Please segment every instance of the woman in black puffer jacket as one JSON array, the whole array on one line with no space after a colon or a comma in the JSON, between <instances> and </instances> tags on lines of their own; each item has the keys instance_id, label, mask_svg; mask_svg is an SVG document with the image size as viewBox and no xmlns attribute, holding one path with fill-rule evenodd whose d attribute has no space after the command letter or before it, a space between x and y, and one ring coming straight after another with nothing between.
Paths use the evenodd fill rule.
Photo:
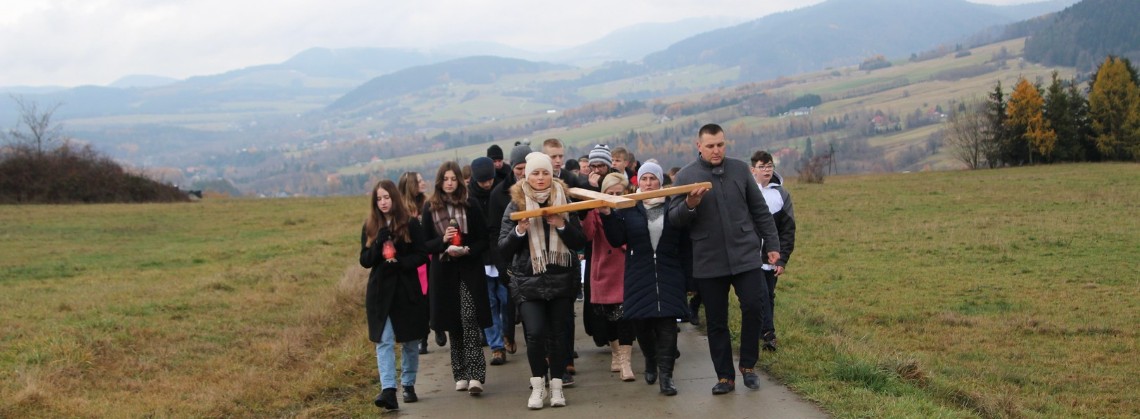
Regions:
<instances>
[{"instance_id":1,"label":"woman in black puffer jacket","mask_svg":"<svg viewBox=\"0 0 1140 419\"><path fill-rule=\"evenodd\" d=\"M553 170L551 159L543 153L534 152L526 156L525 181L516 183L511 189L512 200L503 215L498 244L502 257L509 260L510 289L523 322L527 344L527 356L531 371L530 383L532 390L527 406L532 409L542 409L546 392L544 377L549 372L550 405L554 407L565 406L566 402L562 387L566 364L559 362L547 363L546 359L558 360L567 358L565 325L568 317L573 315L573 306L580 284L580 267L576 252L584 248L586 239L576 215L570 212L513 221L509 216L514 212L567 204L569 200L566 184L552 176Z\"/></svg>"}]
</instances>

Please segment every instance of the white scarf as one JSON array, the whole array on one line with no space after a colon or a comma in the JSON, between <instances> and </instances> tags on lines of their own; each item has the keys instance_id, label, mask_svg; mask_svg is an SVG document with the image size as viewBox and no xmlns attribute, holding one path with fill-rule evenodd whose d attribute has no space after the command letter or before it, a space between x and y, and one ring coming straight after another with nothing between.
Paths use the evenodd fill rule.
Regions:
<instances>
[{"instance_id":1,"label":"white scarf","mask_svg":"<svg viewBox=\"0 0 1140 419\"><path fill-rule=\"evenodd\" d=\"M545 232L542 228L545 224L542 217L532 217L527 232L531 257L532 273L537 274L544 273L548 264L570 267L572 258L576 256L565 245L556 231L550 231L549 225ZM568 203L565 191L560 183L556 182L548 189L544 191L534 191L527 182L522 182L521 186L526 203L526 210L538 210L542 204L547 203L551 206L564 205ZM568 221L568 213L558 214ZM551 239L547 241L547 231Z\"/></svg>"}]
</instances>

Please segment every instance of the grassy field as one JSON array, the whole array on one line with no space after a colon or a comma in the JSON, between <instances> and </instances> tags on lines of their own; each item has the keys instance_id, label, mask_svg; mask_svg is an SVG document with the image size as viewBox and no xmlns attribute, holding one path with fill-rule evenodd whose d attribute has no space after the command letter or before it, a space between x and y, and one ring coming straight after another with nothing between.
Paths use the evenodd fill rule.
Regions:
<instances>
[{"instance_id":1,"label":"grassy field","mask_svg":"<svg viewBox=\"0 0 1140 419\"><path fill-rule=\"evenodd\" d=\"M762 355L763 368L838 417L1091 417L1140 415L1140 391L1134 384L1140 368L1133 358L1140 350L1140 268L1135 261L1140 244L1140 164L1072 164L1001 170L830 177L825 184L791 184L799 227L796 253L778 288L777 322L782 345L779 353ZM0 417L274 416L351 417L375 415L376 374L372 348L367 341L362 304L364 273L357 265L358 236L366 198L218 200L172 205L0 206Z\"/></svg>"}]
</instances>

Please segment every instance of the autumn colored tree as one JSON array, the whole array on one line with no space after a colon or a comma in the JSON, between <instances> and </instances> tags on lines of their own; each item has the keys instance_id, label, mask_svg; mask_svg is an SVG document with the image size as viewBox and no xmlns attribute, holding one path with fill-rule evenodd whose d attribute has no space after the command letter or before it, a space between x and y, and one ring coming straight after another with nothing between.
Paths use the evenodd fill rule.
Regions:
<instances>
[{"instance_id":1,"label":"autumn colored tree","mask_svg":"<svg viewBox=\"0 0 1140 419\"><path fill-rule=\"evenodd\" d=\"M1019 80L1010 96L1007 106L1007 114L1006 125L1012 132L1016 133L1011 149L1019 151L1025 146L1029 146L1026 154L1031 165L1035 153L1048 161L1056 145L1056 134L1049 122L1044 116L1044 108L1045 102L1038 89L1022 76Z\"/></svg>"},{"instance_id":2,"label":"autumn colored tree","mask_svg":"<svg viewBox=\"0 0 1140 419\"><path fill-rule=\"evenodd\" d=\"M1130 160L1140 157L1140 89L1132 77L1128 61L1109 56L1098 70L1088 97L1091 126L1096 136L1097 149L1108 159Z\"/></svg>"}]
</instances>

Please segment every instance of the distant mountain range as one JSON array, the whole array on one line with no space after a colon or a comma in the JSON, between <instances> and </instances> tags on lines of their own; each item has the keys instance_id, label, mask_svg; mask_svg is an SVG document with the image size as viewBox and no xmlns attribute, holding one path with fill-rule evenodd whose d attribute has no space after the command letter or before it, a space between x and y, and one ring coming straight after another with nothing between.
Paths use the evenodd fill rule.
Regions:
<instances>
[{"instance_id":1,"label":"distant mountain range","mask_svg":"<svg viewBox=\"0 0 1140 419\"><path fill-rule=\"evenodd\" d=\"M574 88L699 64L741 68L738 81L751 81L857 63L871 55L901 57L960 40L982 29L1058 10L1076 0L1058 0L1014 6L988 6L960 0L830 0L820 4L770 16L726 28L724 19L695 19L665 24L643 24L620 30L588 44L544 54L529 52L495 44L473 43L427 51L394 48L308 49L281 63L261 65L178 81L154 77L126 77L107 87L88 86L69 89L6 89L45 103L64 103L56 115L59 119L138 114L174 114L231 112L235 103L243 103L242 108L256 107L260 113L323 109L349 109L432 85L445 74L455 80L486 80L508 72L544 71L559 68L556 64L594 65L609 62L579 79L534 87L535 95L552 93L572 98ZM11 119L12 105L0 100L0 118ZM470 61L454 61L490 53L501 57L498 61L486 56ZM477 64L470 68L454 68L459 63Z\"/></svg>"},{"instance_id":2,"label":"distant mountain range","mask_svg":"<svg viewBox=\"0 0 1140 419\"><path fill-rule=\"evenodd\" d=\"M870 56L900 57L927 50L942 44L953 43L985 28L1010 23L1059 9L1076 1L1053 1L1040 4L1002 7L972 3L962 0L830 0L813 6L771 15L735 26L708 32L684 40L645 58L646 65L658 69L676 68L696 64L713 64L726 67L741 66L741 80L759 80L823 69L827 67L853 65Z\"/></svg>"}]
</instances>

